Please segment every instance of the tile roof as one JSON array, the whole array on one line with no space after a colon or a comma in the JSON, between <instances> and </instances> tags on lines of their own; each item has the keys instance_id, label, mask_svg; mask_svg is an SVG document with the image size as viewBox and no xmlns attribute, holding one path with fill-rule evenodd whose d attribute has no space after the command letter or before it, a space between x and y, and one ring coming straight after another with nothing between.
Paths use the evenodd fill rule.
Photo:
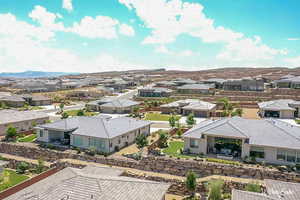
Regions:
<instances>
[{"instance_id":1,"label":"tile roof","mask_svg":"<svg viewBox=\"0 0 300 200\"><path fill-rule=\"evenodd\" d=\"M184 99L186 100L181 100L177 101L167 104L161 105L161 107L182 107L183 109L187 109L191 110L195 109L196 110L210 110L216 107L216 104L214 104L207 102L196 99Z\"/></svg>"},{"instance_id":2,"label":"tile roof","mask_svg":"<svg viewBox=\"0 0 300 200\"><path fill-rule=\"evenodd\" d=\"M204 90L208 90L215 87L213 86L215 85L209 84L188 84L186 85L181 86L176 88L179 89L195 89Z\"/></svg>"},{"instance_id":3,"label":"tile roof","mask_svg":"<svg viewBox=\"0 0 300 200\"><path fill-rule=\"evenodd\" d=\"M72 134L75 135L79 135L95 137L102 138L113 138L134 130L150 125L151 121L139 120L133 118L125 117L120 117L111 119L103 117L87 117L83 116L81 117L74 117L61 120L51 123L38 126L37 128L49 129L63 131L73 131Z\"/></svg>"},{"instance_id":4,"label":"tile roof","mask_svg":"<svg viewBox=\"0 0 300 200\"><path fill-rule=\"evenodd\" d=\"M121 108L125 107L136 106L140 104L139 102L134 101L127 99L117 99L112 101L111 101L107 103L101 105L101 107L110 107Z\"/></svg>"},{"instance_id":5,"label":"tile roof","mask_svg":"<svg viewBox=\"0 0 300 200\"><path fill-rule=\"evenodd\" d=\"M276 199L285 200L299 200L300 198L300 183L296 183L286 182L274 180L267 179L264 181L267 191L268 195Z\"/></svg>"},{"instance_id":6,"label":"tile roof","mask_svg":"<svg viewBox=\"0 0 300 200\"><path fill-rule=\"evenodd\" d=\"M239 138L249 138L249 144L254 145L266 146L282 148L295 149L300 149L300 128L279 120L271 119L253 120L255 119L246 119L239 117L233 117L231 118L225 118L218 120L207 120L198 124L184 134L184 137L193 138L201 138L202 134L209 135Z\"/></svg>"},{"instance_id":7,"label":"tile roof","mask_svg":"<svg viewBox=\"0 0 300 200\"><path fill-rule=\"evenodd\" d=\"M244 191L233 189L232 192L231 200L280 200L278 199L277 199L270 197L265 194L253 192Z\"/></svg>"},{"instance_id":8,"label":"tile roof","mask_svg":"<svg viewBox=\"0 0 300 200\"><path fill-rule=\"evenodd\" d=\"M155 182L120 176L121 170L103 167L87 167L82 169L66 168L16 193L7 198L7 200L61 200L65 199L72 200L86 200L90 199L101 200L136 200L140 199L147 200L161 200L164 196L170 185L165 183Z\"/></svg>"},{"instance_id":9,"label":"tile roof","mask_svg":"<svg viewBox=\"0 0 300 200\"><path fill-rule=\"evenodd\" d=\"M50 117L46 114L42 112L32 111L26 111L8 110L0 110L0 124L4 124L13 123L24 121L32 120L44 118L48 118Z\"/></svg>"},{"instance_id":10,"label":"tile roof","mask_svg":"<svg viewBox=\"0 0 300 200\"><path fill-rule=\"evenodd\" d=\"M281 100L276 100L264 102L258 103L258 105L260 109L269 110L294 110L296 109L290 106L292 105L296 105L300 103L300 102L295 101L290 99L279 99Z\"/></svg>"}]
</instances>

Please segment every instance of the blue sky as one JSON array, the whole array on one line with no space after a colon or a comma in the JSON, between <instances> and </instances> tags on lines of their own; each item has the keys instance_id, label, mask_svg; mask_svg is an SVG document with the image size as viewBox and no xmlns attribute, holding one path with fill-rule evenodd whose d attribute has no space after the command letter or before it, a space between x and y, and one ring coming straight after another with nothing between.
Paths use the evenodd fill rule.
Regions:
<instances>
[{"instance_id":1,"label":"blue sky","mask_svg":"<svg viewBox=\"0 0 300 200\"><path fill-rule=\"evenodd\" d=\"M265 67L276 66L296 67L300 66L300 1L296 0L239 0L96 0L1 0L0 13L0 71L19 71L30 70L88 72L164 67L170 69L197 70L222 67Z\"/></svg>"}]
</instances>

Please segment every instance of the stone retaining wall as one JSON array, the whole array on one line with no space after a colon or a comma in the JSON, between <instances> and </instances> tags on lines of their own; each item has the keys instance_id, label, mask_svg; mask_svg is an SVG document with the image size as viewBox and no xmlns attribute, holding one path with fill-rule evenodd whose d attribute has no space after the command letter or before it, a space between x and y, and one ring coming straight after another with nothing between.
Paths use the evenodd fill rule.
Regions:
<instances>
[{"instance_id":1,"label":"stone retaining wall","mask_svg":"<svg viewBox=\"0 0 300 200\"><path fill-rule=\"evenodd\" d=\"M172 174L172 175L185 176L189 170L193 170L200 177L204 177L212 175L219 175L248 178L250 177L258 179L272 179L286 181L300 182L300 174L284 172L278 171L280 170L251 166L238 166L215 163L211 163L202 161L179 159L163 157L156 157L152 156L144 157L139 161L118 156L112 156L108 157L100 156L90 156L83 154L66 153L52 150L48 150L35 147L29 147L22 145L10 143L6 143L0 142L0 152L24 157L32 159L38 159L42 158L43 160L53 162L62 159L74 159L91 162L94 162L102 164L122 167L133 168L141 170L149 171Z\"/></svg>"}]
</instances>

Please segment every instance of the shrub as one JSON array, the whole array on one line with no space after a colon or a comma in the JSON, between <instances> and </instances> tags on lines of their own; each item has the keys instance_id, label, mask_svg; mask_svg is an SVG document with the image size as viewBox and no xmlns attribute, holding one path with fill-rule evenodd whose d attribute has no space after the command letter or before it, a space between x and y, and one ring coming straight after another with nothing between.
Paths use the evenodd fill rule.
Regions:
<instances>
[{"instance_id":1,"label":"shrub","mask_svg":"<svg viewBox=\"0 0 300 200\"><path fill-rule=\"evenodd\" d=\"M185 183L186 187L189 191L193 193L193 197L195 192L195 191L197 187L197 182L196 178L197 179L196 175L193 171L189 171L187 174Z\"/></svg>"},{"instance_id":2,"label":"shrub","mask_svg":"<svg viewBox=\"0 0 300 200\"><path fill-rule=\"evenodd\" d=\"M212 162L224 164L236 165L240 165L241 164L237 161L226 160L214 158L207 158L205 159L209 162Z\"/></svg>"},{"instance_id":3,"label":"shrub","mask_svg":"<svg viewBox=\"0 0 300 200\"><path fill-rule=\"evenodd\" d=\"M77 116L84 116L85 114L83 110L78 110L77 112Z\"/></svg>"},{"instance_id":4,"label":"shrub","mask_svg":"<svg viewBox=\"0 0 300 200\"><path fill-rule=\"evenodd\" d=\"M137 136L135 141L138 148L141 149L148 145L148 141L145 135L143 134L141 134Z\"/></svg>"},{"instance_id":5,"label":"shrub","mask_svg":"<svg viewBox=\"0 0 300 200\"><path fill-rule=\"evenodd\" d=\"M39 173L38 174L43 172L45 168L44 161L43 159L39 159L38 162L38 166L37 164L35 171L37 172L35 173Z\"/></svg>"},{"instance_id":6,"label":"shrub","mask_svg":"<svg viewBox=\"0 0 300 200\"><path fill-rule=\"evenodd\" d=\"M159 133L158 146L161 148L166 148L168 146L167 142L169 137L168 136L165 132L161 132Z\"/></svg>"},{"instance_id":7,"label":"shrub","mask_svg":"<svg viewBox=\"0 0 300 200\"><path fill-rule=\"evenodd\" d=\"M87 154L91 156L95 156L97 152L97 149L96 148L92 146L93 147L91 147L86 151L86 155Z\"/></svg>"},{"instance_id":8,"label":"shrub","mask_svg":"<svg viewBox=\"0 0 300 200\"><path fill-rule=\"evenodd\" d=\"M245 190L250 192L254 192L261 193L262 191L261 190L261 186L257 183L249 183L245 186Z\"/></svg>"},{"instance_id":9,"label":"shrub","mask_svg":"<svg viewBox=\"0 0 300 200\"><path fill-rule=\"evenodd\" d=\"M17 164L17 167L16 172L20 174L24 174L29 168L29 167L28 163L24 162L21 162Z\"/></svg>"},{"instance_id":10,"label":"shrub","mask_svg":"<svg viewBox=\"0 0 300 200\"><path fill-rule=\"evenodd\" d=\"M5 138L7 141L11 141L15 140L18 134L17 133L17 129L15 127L11 126L9 126L6 131L6 135Z\"/></svg>"},{"instance_id":11,"label":"shrub","mask_svg":"<svg viewBox=\"0 0 300 200\"><path fill-rule=\"evenodd\" d=\"M222 198L222 190L224 183L222 180L213 180L209 182L209 193L208 200L221 200Z\"/></svg>"}]
</instances>

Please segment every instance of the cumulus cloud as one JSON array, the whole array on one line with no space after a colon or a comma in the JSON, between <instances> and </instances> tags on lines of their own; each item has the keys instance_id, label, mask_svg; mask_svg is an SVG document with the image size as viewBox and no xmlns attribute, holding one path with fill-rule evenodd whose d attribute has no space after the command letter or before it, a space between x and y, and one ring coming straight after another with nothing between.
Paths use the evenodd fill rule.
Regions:
<instances>
[{"instance_id":1,"label":"cumulus cloud","mask_svg":"<svg viewBox=\"0 0 300 200\"><path fill-rule=\"evenodd\" d=\"M203 11L204 7L198 3L191 3L180 0L119 0L120 3L125 5L129 9L135 11L137 16L144 22L144 26L151 30L151 34L144 39L142 43L145 44L156 44L163 45L174 42L178 36L184 34L201 39L204 43L221 43L225 45L225 47L221 53L216 57L220 59L228 59L241 60L245 58L253 60L258 59L269 59L274 57L275 55L286 54L286 51L271 48L254 38L248 38L242 33L220 26L215 25L214 20L207 17ZM244 47L241 45L247 45Z\"/></svg>"},{"instance_id":2,"label":"cumulus cloud","mask_svg":"<svg viewBox=\"0 0 300 200\"><path fill-rule=\"evenodd\" d=\"M296 56L298 57L286 58L285 61L289 66L297 67L300 67L300 56Z\"/></svg>"},{"instance_id":3,"label":"cumulus cloud","mask_svg":"<svg viewBox=\"0 0 300 200\"><path fill-rule=\"evenodd\" d=\"M133 27L130 26L126 24L121 24L119 28L120 35L121 34L128 36L133 36L135 35L135 31L134 31Z\"/></svg>"},{"instance_id":4,"label":"cumulus cloud","mask_svg":"<svg viewBox=\"0 0 300 200\"><path fill-rule=\"evenodd\" d=\"M72 0L63 0L62 3L62 7L68 11L70 12L73 11L73 7Z\"/></svg>"}]
</instances>

